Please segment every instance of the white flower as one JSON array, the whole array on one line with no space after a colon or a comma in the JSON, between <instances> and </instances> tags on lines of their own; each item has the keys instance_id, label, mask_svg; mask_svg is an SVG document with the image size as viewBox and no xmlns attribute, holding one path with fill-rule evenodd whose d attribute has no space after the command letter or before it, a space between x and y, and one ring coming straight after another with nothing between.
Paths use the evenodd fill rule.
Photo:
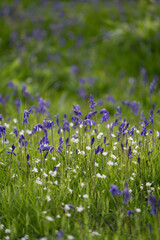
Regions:
<instances>
[{"instance_id":1,"label":"white flower","mask_svg":"<svg viewBox=\"0 0 160 240\"><path fill-rule=\"evenodd\" d=\"M5 233L10 233L11 232L10 229L5 229Z\"/></svg>"},{"instance_id":2,"label":"white flower","mask_svg":"<svg viewBox=\"0 0 160 240\"><path fill-rule=\"evenodd\" d=\"M99 178L101 178L101 174L99 173L98 173L95 175Z\"/></svg>"},{"instance_id":3,"label":"white flower","mask_svg":"<svg viewBox=\"0 0 160 240\"><path fill-rule=\"evenodd\" d=\"M42 185L42 181L38 180L36 180L36 182L37 184Z\"/></svg>"},{"instance_id":4,"label":"white flower","mask_svg":"<svg viewBox=\"0 0 160 240\"><path fill-rule=\"evenodd\" d=\"M59 215L55 216L58 218L61 218L61 216Z\"/></svg>"},{"instance_id":5,"label":"white flower","mask_svg":"<svg viewBox=\"0 0 160 240\"><path fill-rule=\"evenodd\" d=\"M71 128L72 126L73 128L74 124L72 122L69 124Z\"/></svg>"},{"instance_id":6,"label":"white flower","mask_svg":"<svg viewBox=\"0 0 160 240\"><path fill-rule=\"evenodd\" d=\"M32 133L32 131L27 129L26 131L28 134L29 135L33 134Z\"/></svg>"},{"instance_id":7,"label":"white flower","mask_svg":"<svg viewBox=\"0 0 160 240\"><path fill-rule=\"evenodd\" d=\"M37 173L38 171L38 170L35 166L32 171L33 172Z\"/></svg>"},{"instance_id":8,"label":"white flower","mask_svg":"<svg viewBox=\"0 0 160 240\"><path fill-rule=\"evenodd\" d=\"M69 240L73 240L75 238L71 235L67 235L67 237Z\"/></svg>"},{"instance_id":9,"label":"white flower","mask_svg":"<svg viewBox=\"0 0 160 240\"><path fill-rule=\"evenodd\" d=\"M136 166L137 164L137 162L136 161L132 161L132 164L133 162Z\"/></svg>"},{"instance_id":10,"label":"white flower","mask_svg":"<svg viewBox=\"0 0 160 240\"><path fill-rule=\"evenodd\" d=\"M16 124L17 123L17 119L15 118L14 117L13 122Z\"/></svg>"},{"instance_id":11,"label":"white flower","mask_svg":"<svg viewBox=\"0 0 160 240\"><path fill-rule=\"evenodd\" d=\"M116 137L116 135L115 134L111 134L112 137Z\"/></svg>"},{"instance_id":12,"label":"white flower","mask_svg":"<svg viewBox=\"0 0 160 240\"><path fill-rule=\"evenodd\" d=\"M77 138L71 138L71 142L78 143L79 141L79 139Z\"/></svg>"},{"instance_id":13,"label":"white flower","mask_svg":"<svg viewBox=\"0 0 160 240\"><path fill-rule=\"evenodd\" d=\"M47 240L47 238L45 237L43 237L38 240Z\"/></svg>"},{"instance_id":14,"label":"white flower","mask_svg":"<svg viewBox=\"0 0 160 240\"><path fill-rule=\"evenodd\" d=\"M106 152L103 152L102 155L105 156L109 153Z\"/></svg>"},{"instance_id":15,"label":"white flower","mask_svg":"<svg viewBox=\"0 0 160 240\"><path fill-rule=\"evenodd\" d=\"M107 162L107 164L111 166L112 165L113 167L114 163L111 161Z\"/></svg>"},{"instance_id":16,"label":"white flower","mask_svg":"<svg viewBox=\"0 0 160 240\"><path fill-rule=\"evenodd\" d=\"M90 146L86 146L86 150L91 150L91 147Z\"/></svg>"},{"instance_id":17,"label":"white flower","mask_svg":"<svg viewBox=\"0 0 160 240\"><path fill-rule=\"evenodd\" d=\"M71 217L71 214L70 213L66 213L67 218L68 217Z\"/></svg>"},{"instance_id":18,"label":"white flower","mask_svg":"<svg viewBox=\"0 0 160 240\"><path fill-rule=\"evenodd\" d=\"M2 223L0 226L0 230L3 230L4 229L4 225Z\"/></svg>"},{"instance_id":19,"label":"white flower","mask_svg":"<svg viewBox=\"0 0 160 240\"><path fill-rule=\"evenodd\" d=\"M85 155L85 153L86 152L82 151L81 150L80 155Z\"/></svg>"},{"instance_id":20,"label":"white flower","mask_svg":"<svg viewBox=\"0 0 160 240\"><path fill-rule=\"evenodd\" d=\"M5 121L4 126L7 128L9 128L9 123L8 125Z\"/></svg>"},{"instance_id":21,"label":"white flower","mask_svg":"<svg viewBox=\"0 0 160 240\"><path fill-rule=\"evenodd\" d=\"M48 202L51 201L50 195L49 197L47 194L46 199Z\"/></svg>"},{"instance_id":22,"label":"white flower","mask_svg":"<svg viewBox=\"0 0 160 240\"><path fill-rule=\"evenodd\" d=\"M133 181L135 179L133 177L129 177L131 178L129 179Z\"/></svg>"},{"instance_id":23,"label":"white flower","mask_svg":"<svg viewBox=\"0 0 160 240\"><path fill-rule=\"evenodd\" d=\"M111 154L111 158L116 159L117 157L115 155Z\"/></svg>"},{"instance_id":24,"label":"white flower","mask_svg":"<svg viewBox=\"0 0 160 240\"><path fill-rule=\"evenodd\" d=\"M6 165L2 162L0 162L1 165Z\"/></svg>"},{"instance_id":25,"label":"white flower","mask_svg":"<svg viewBox=\"0 0 160 240\"><path fill-rule=\"evenodd\" d=\"M57 180L53 183L56 185L58 185L58 181Z\"/></svg>"},{"instance_id":26,"label":"white flower","mask_svg":"<svg viewBox=\"0 0 160 240\"><path fill-rule=\"evenodd\" d=\"M148 182L147 181L146 186L150 187L152 184L153 183Z\"/></svg>"},{"instance_id":27,"label":"white flower","mask_svg":"<svg viewBox=\"0 0 160 240\"><path fill-rule=\"evenodd\" d=\"M43 173L44 177L47 177L49 175L45 173L45 172Z\"/></svg>"},{"instance_id":28,"label":"white flower","mask_svg":"<svg viewBox=\"0 0 160 240\"><path fill-rule=\"evenodd\" d=\"M88 198L88 196L89 195L85 194L84 193L83 198Z\"/></svg>"},{"instance_id":29,"label":"white flower","mask_svg":"<svg viewBox=\"0 0 160 240\"><path fill-rule=\"evenodd\" d=\"M19 135L24 135L24 130L21 130L19 133Z\"/></svg>"},{"instance_id":30,"label":"white flower","mask_svg":"<svg viewBox=\"0 0 160 240\"><path fill-rule=\"evenodd\" d=\"M68 189L71 194L73 193L73 190L69 188Z\"/></svg>"},{"instance_id":31,"label":"white flower","mask_svg":"<svg viewBox=\"0 0 160 240\"><path fill-rule=\"evenodd\" d=\"M91 234L92 236L97 235L95 236L100 236L102 235L97 232L93 231Z\"/></svg>"},{"instance_id":32,"label":"white flower","mask_svg":"<svg viewBox=\"0 0 160 240\"><path fill-rule=\"evenodd\" d=\"M99 164L95 162L95 166L98 167L99 165Z\"/></svg>"},{"instance_id":33,"label":"white flower","mask_svg":"<svg viewBox=\"0 0 160 240\"><path fill-rule=\"evenodd\" d=\"M101 178L104 178L105 180L106 176L107 175L102 174Z\"/></svg>"},{"instance_id":34,"label":"white flower","mask_svg":"<svg viewBox=\"0 0 160 240\"><path fill-rule=\"evenodd\" d=\"M56 158L54 157L52 157L52 160L56 160Z\"/></svg>"},{"instance_id":35,"label":"white flower","mask_svg":"<svg viewBox=\"0 0 160 240\"><path fill-rule=\"evenodd\" d=\"M9 236L5 236L5 239L8 240L11 238Z\"/></svg>"},{"instance_id":36,"label":"white flower","mask_svg":"<svg viewBox=\"0 0 160 240\"><path fill-rule=\"evenodd\" d=\"M67 204L65 204L64 209L65 210L67 211L70 210L70 206Z\"/></svg>"},{"instance_id":37,"label":"white flower","mask_svg":"<svg viewBox=\"0 0 160 240\"><path fill-rule=\"evenodd\" d=\"M79 206L78 208L77 206L77 211L80 212L81 212L85 209L81 206Z\"/></svg>"},{"instance_id":38,"label":"white flower","mask_svg":"<svg viewBox=\"0 0 160 240\"><path fill-rule=\"evenodd\" d=\"M48 221L52 221L53 223L54 219L50 216L46 216L46 218Z\"/></svg>"},{"instance_id":39,"label":"white flower","mask_svg":"<svg viewBox=\"0 0 160 240\"><path fill-rule=\"evenodd\" d=\"M24 237L26 240L29 239L29 235L26 234Z\"/></svg>"},{"instance_id":40,"label":"white flower","mask_svg":"<svg viewBox=\"0 0 160 240\"><path fill-rule=\"evenodd\" d=\"M134 210L138 213L141 212L141 209L138 208Z\"/></svg>"},{"instance_id":41,"label":"white flower","mask_svg":"<svg viewBox=\"0 0 160 240\"><path fill-rule=\"evenodd\" d=\"M56 167L60 167L61 163L60 163L56 165Z\"/></svg>"},{"instance_id":42,"label":"white flower","mask_svg":"<svg viewBox=\"0 0 160 240\"><path fill-rule=\"evenodd\" d=\"M81 186L81 187L85 187L83 186L85 185L82 181Z\"/></svg>"}]
</instances>

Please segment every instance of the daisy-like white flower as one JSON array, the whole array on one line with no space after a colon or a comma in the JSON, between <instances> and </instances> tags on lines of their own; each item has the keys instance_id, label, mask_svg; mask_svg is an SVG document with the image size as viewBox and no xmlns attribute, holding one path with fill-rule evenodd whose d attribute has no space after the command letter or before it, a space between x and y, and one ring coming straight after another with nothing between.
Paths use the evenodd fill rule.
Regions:
<instances>
[{"instance_id":1,"label":"daisy-like white flower","mask_svg":"<svg viewBox=\"0 0 160 240\"><path fill-rule=\"evenodd\" d=\"M54 219L50 216L46 216L45 218L49 221L52 221L53 223Z\"/></svg>"},{"instance_id":2,"label":"daisy-like white flower","mask_svg":"<svg viewBox=\"0 0 160 240\"><path fill-rule=\"evenodd\" d=\"M148 182L147 181L146 186L150 187L152 184L153 183Z\"/></svg>"},{"instance_id":3,"label":"daisy-like white flower","mask_svg":"<svg viewBox=\"0 0 160 240\"><path fill-rule=\"evenodd\" d=\"M67 237L69 240L73 240L75 238L71 235L67 235Z\"/></svg>"},{"instance_id":4,"label":"daisy-like white flower","mask_svg":"<svg viewBox=\"0 0 160 240\"><path fill-rule=\"evenodd\" d=\"M38 180L36 180L36 182L37 184L42 185L43 184L42 181Z\"/></svg>"},{"instance_id":5,"label":"daisy-like white flower","mask_svg":"<svg viewBox=\"0 0 160 240\"><path fill-rule=\"evenodd\" d=\"M137 212L138 213L142 212L141 211L141 209L138 208L134 210Z\"/></svg>"},{"instance_id":6,"label":"daisy-like white flower","mask_svg":"<svg viewBox=\"0 0 160 240\"><path fill-rule=\"evenodd\" d=\"M38 171L38 170L35 166L32 171L33 172L37 173Z\"/></svg>"},{"instance_id":7,"label":"daisy-like white flower","mask_svg":"<svg viewBox=\"0 0 160 240\"><path fill-rule=\"evenodd\" d=\"M51 197L47 195L46 198L46 199L48 202L51 201Z\"/></svg>"},{"instance_id":8,"label":"daisy-like white flower","mask_svg":"<svg viewBox=\"0 0 160 240\"><path fill-rule=\"evenodd\" d=\"M81 212L85 209L80 205L81 206L77 207L77 211L80 212Z\"/></svg>"},{"instance_id":9,"label":"daisy-like white flower","mask_svg":"<svg viewBox=\"0 0 160 240\"><path fill-rule=\"evenodd\" d=\"M87 196L89 195L85 194L84 193L83 198L87 199L89 197Z\"/></svg>"},{"instance_id":10,"label":"daisy-like white flower","mask_svg":"<svg viewBox=\"0 0 160 240\"><path fill-rule=\"evenodd\" d=\"M112 161L108 161L107 163L109 166L113 166L114 164Z\"/></svg>"}]
</instances>

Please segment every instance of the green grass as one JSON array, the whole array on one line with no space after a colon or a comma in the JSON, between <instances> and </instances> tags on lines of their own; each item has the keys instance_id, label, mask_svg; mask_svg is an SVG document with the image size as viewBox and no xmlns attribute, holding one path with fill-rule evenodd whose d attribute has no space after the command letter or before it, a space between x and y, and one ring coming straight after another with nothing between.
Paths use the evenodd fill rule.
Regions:
<instances>
[{"instance_id":1,"label":"green grass","mask_svg":"<svg viewBox=\"0 0 160 240\"><path fill-rule=\"evenodd\" d=\"M6 135L0 135L0 176L0 239L58 239L100 239L111 240L128 239L132 240L159 239L160 231L158 198L160 200L160 190L159 138L157 134L160 130L158 113L159 105L159 80L156 85L150 100L150 84L155 76L160 74L159 37L160 24L159 18L160 4L153 1L104 1L35 1L25 0L17 2L7 0L0 2L0 74L0 112L3 116L0 127L5 126ZM55 114L60 113L60 127L63 127L64 114L67 114L67 122L72 123L71 118L74 114L73 105L80 105L83 116L79 118L83 120L91 110L87 101L91 93L97 103L101 100L104 104L98 104L95 108L99 113L91 119L95 121L95 126L87 127L88 131L84 132L84 125L79 122L76 129L70 126L70 133L62 131L58 134ZM112 184L116 185L120 190L124 191L126 180L130 191L131 199L124 205L124 195L112 196L110 190ZM38 149L39 143L47 130L48 143L56 148L44 158L45 152L40 153ZM140 109L135 117L131 109L121 103L125 100L140 102ZM50 101L50 108L44 101L45 114L39 114L36 110L39 105L38 93L46 100ZM121 106L122 114L118 124L113 129L113 133L106 125L115 122L117 106ZM99 112L103 107L109 111L110 117L107 123L100 124L102 116ZM156 197L156 205L157 215L153 216L151 207L148 201L150 194ZM128 130L118 138L119 125L125 120L130 124ZM142 112L149 123L147 127L147 136L143 138L141 134L142 128ZM46 130L30 135L27 130L32 131L34 126L40 122ZM29 124L22 125L24 110L32 108L32 112L28 118ZM46 129L43 122L45 118L54 121L53 134L51 130ZM25 154L25 147L20 147L19 140L23 129L25 138L28 143ZM5 86L8 81L12 81L18 88L13 95L13 89ZM153 102L155 105L153 126L150 120L150 112ZM95 154L95 150L100 145L108 155ZM15 150L16 156L5 153L11 149L12 143L16 146ZM17 112L15 102L18 97L21 101L20 113ZM60 137L63 138L63 153L58 150ZM30 96L25 96L21 89L25 84ZM79 143L73 143L72 138L74 134L78 135ZM105 98L111 95L115 98L115 103L110 102ZM134 125L135 129L133 139L128 135ZM95 139L92 149L88 148L93 135ZM4 105L2 102L7 93L11 95ZM127 158L130 145L133 158ZM16 126L18 131L18 138L12 133ZM110 145L103 145L105 135ZM26 154L30 155L29 163L31 167L27 165ZM76 66L77 70L74 74L71 70L71 66ZM127 213L128 209L134 211L130 217ZM70 146L66 147L66 140L68 136ZM150 129L154 130L154 137L149 133ZM8 142L2 144L5 136ZM140 155L140 166L137 162ZM152 231L149 230L149 223L152 227ZM83 97L78 93L81 89ZM98 129L98 133L94 133L94 129ZM120 144L124 143L124 151ZM32 95L35 100L29 100ZM148 151L154 151L148 156ZM57 167L57 173L52 171ZM145 70L147 78L144 77Z\"/></svg>"}]
</instances>

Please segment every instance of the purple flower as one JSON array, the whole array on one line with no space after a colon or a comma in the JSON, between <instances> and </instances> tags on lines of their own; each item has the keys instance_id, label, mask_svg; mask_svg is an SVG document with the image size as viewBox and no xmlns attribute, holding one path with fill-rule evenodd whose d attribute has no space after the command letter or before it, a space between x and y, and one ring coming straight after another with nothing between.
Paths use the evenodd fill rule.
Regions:
<instances>
[{"instance_id":1,"label":"purple flower","mask_svg":"<svg viewBox=\"0 0 160 240\"><path fill-rule=\"evenodd\" d=\"M109 190L112 196L118 195L122 195L123 193L123 191L119 190L117 186L112 184L111 186L110 184L111 189Z\"/></svg>"},{"instance_id":2,"label":"purple flower","mask_svg":"<svg viewBox=\"0 0 160 240\"><path fill-rule=\"evenodd\" d=\"M154 150L148 152L148 157L153 151Z\"/></svg>"},{"instance_id":3,"label":"purple flower","mask_svg":"<svg viewBox=\"0 0 160 240\"><path fill-rule=\"evenodd\" d=\"M29 162L30 157L28 153L27 155L27 163L30 168L31 166Z\"/></svg>"},{"instance_id":4,"label":"purple flower","mask_svg":"<svg viewBox=\"0 0 160 240\"><path fill-rule=\"evenodd\" d=\"M21 100L20 99L16 99L15 102L18 114L20 112Z\"/></svg>"},{"instance_id":5,"label":"purple flower","mask_svg":"<svg viewBox=\"0 0 160 240\"><path fill-rule=\"evenodd\" d=\"M134 213L134 210L128 210L127 213L129 217Z\"/></svg>"},{"instance_id":6,"label":"purple flower","mask_svg":"<svg viewBox=\"0 0 160 240\"><path fill-rule=\"evenodd\" d=\"M129 160L130 159L134 157L130 155L132 155L131 146L129 146L128 155Z\"/></svg>"},{"instance_id":7,"label":"purple flower","mask_svg":"<svg viewBox=\"0 0 160 240\"><path fill-rule=\"evenodd\" d=\"M155 79L151 82L150 87L150 94L152 94L154 92L156 83L157 83L157 80Z\"/></svg>"},{"instance_id":8,"label":"purple flower","mask_svg":"<svg viewBox=\"0 0 160 240\"><path fill-rule=\"evenodd\" d=\"M16 156L15 152L14 154L15 145L13 143L12 147L12 151L8 151L6 152L11 154L12 157L12 154Z\"/></svg>"},{"instance_id":9,"label":"purple flower","mask_svg":"<svg viewBox=\"0 0 160 240\"><path fill-rule=\"evenodd\" d=\"M94 102L92 94L90 94L90 97L88 103L90 103L90 107L92 111L93 111L95 107L97 104L98 103Z\"/></svg>"},{"instance_id":10,"label":"purple flower","mask_svg":"<svg viewBox=\"0 0 160 240\"><path fill-rule=\"evenodd\" d=\"M91 140L90 145L91 143L91 148L93 144L94 144L95 140L94 136Z\"/></svg>"},{"instance_id":11,"label":"purple flower","mask_svg":"<svg viewBox=\"0 0 160 240\"><path fill-rule=\"evenodd\" d=\"M127 180L125 183L125 187L123 193L124 199L123 203L126 204L127 204L128 201L131 197L129 193Z\"/></svg>"},{"instance_id":12,"label":"purple flower","mask_svg":"<svg viewBox=\"0 0 160 240\"><path fill-rule=\"evenodd\" d=\"M56 238L56 240L61 240L59 239L63 238L64 234L64 231L62 230L60 230Z\"/></svg>"}]
</instances>

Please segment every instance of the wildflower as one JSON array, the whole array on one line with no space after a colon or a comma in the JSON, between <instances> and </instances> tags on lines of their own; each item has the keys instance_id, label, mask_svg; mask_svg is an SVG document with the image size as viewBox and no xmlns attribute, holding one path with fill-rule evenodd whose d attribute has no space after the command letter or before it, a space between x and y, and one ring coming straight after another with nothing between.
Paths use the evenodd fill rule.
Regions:
<instances>
[{"instance_id":1,"label":"wildflower","mask_svg":"<svg viewBox=\"0 0 160 240\"><path fill-rule=\"evenodd\" d=\"M91 143L91 148L93 144L94 144L95 140L94 136L91 140L90 145Z\"/></svg>"},{"instance_id":2,"label":"wildflower","mask_svg":"<svg viewBox=\"0 0 160 240\"><path fill-rule=\"evenodd\" d=\"M77 211L80 212L81 212L85 209L80 205L81 206L77 207Z\"/></svg>"},{"instance_id":3,"label":"wildflower","mask_svg":"<svg viewBox=\"0 0 160 240\"><path fill-rule=\"evenodd\" d=\"M67 237L69 240L73 240L75 238L71 235L67 235Z\"/></svg>"},{"instance_id":4,"label":"wildflower","mask_svg":"<svg viewBox=\"0 0 160 240\"><path fill-rule=\"evenodd\" d=\"M111 189L108 191L110 191L112 196L119 195L123 194L123 191L119 190L117 186L115 185L110 185Z\"/></svg>"},{"instance_id":5,"label":"wildflower","mask_svg":"<svg viewBox=\"0 0 160 240\"><path fill-rule=\"evenodd\" d=\"M156 206L156 197L152 195L150 195L148 199L148 203L151 205L152 209L151 214L152 212L152 215L156 216L157 215Z\"/></svg>"},{"instance_id":6,"label":"wildflower","mask_svg":"<svg viewBox=\"0 0 160 240\"><path fill-rule=\"evenodd\" d=\"M141 211L141 209L137 208L134 210L138 213L142 212Z\"/></svg>"},{"instance_id":7,"label":"wildflower","mask_svg":"<svg viewBox=\"0 0 160 240\"><path fill-rule=\"evenodd\" d=\"M126 204L127 204L128 201L131 197L128 190L128 184L129 183L125 182L125 187L123 193L124 199L123 203Z\"/></svg>"},{"instance_id":8,"label":"wildflower","mask_svg":"<svg viewBox=\"0 0 160 240\"><path fill-rule=\"evenodd\" d=\"M29 162L29 159L30 157L28 153L27 156L27 164L30 168L31 166Z\"/></svg>"},{"instance_id":9,"label":"wildflower","mask_svg":"<svg viewBox=\"0 0 160 240\"><path fill-rule=\"evenodd\" d=\"M60 230L58 233L57 238L56 236L56 240L61 240L59 239L63 238L64 234L64 231Z\"/></svg>"},{"instance_id":10,"label":"wildflower","mask_svg":"<svg viewBox=\"0 0 160 240\"><path fill-rule=\"evenodd\" d=\"M134 210L130 211L132 210L128 210L127 213L129 217L134 213Z\"/></svg>"},{"instance_id":11,"label":"wildflower","mask_svg":"<svg viewBox=\"0 0 160 240\"><path fill-rule=\"evenodd\" d=\"M12 158L12 154L16 156L16 154L14 152L15 147L13 143L12 147L12 151L8 151L6 152L11 154L11 158Z\"/></svg>"},{"instance_id":12,"label":"wildflower","mask_svg":"<svg viewBox=\"0 0 160 240\"><path fill-rule=\"evenodd\" d=\"M50 216L46 216L45 218L49 221L52 221L53 223L54 219Z\"/></svg>"},{"instance_id":13,"label":"wildflower","mask_svg":"<svg viewBox=\"0 0 160 240\"><path fill-rule=\"evenodd\" d=\"M85 194L84 193L83 198L87 199L89 197L87 196L89 195Z\"/></svg>"}]
</instances>

